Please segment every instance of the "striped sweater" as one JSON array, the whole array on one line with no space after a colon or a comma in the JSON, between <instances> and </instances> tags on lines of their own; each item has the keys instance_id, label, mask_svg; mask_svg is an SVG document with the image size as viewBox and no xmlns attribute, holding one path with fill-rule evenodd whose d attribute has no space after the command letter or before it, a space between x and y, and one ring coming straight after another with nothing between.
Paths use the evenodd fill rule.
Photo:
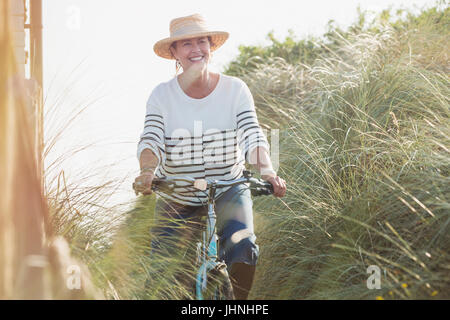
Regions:
<instances>
[{"instance_id":1,"label":"striped sweater","mask_svg":"<svg viewBox=\"0 0 450 320\"><path fill-rule=\"evenodd\" d=\"M206 97L199 99L189 97L181 88L176 77L166 82L159 84L152 92L147 102L144 128L139 141L137 151L138 160L144 149L151 149L158 158L158 166L155 172L155 177L176 176L189 176L195 178L226 180L231 180L241 177L250 154L255 147L260 146L269 151L269 145L266 137L259 125L252 95L247 85L238 78L221 74L215 89ZM207 194L203 191L194 190L185 183L179 182L171 195L160 194L165 198L186 205L199 206L207 203ZM218 189L216 194L220 195L230 187Z\"/></svg>"}]
</instances>

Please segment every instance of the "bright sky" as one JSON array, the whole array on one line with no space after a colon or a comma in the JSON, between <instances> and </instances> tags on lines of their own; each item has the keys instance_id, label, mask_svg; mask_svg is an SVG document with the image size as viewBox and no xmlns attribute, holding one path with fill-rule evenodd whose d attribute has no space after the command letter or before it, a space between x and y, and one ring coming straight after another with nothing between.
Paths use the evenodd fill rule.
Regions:
<instances>
[{"instance_id":1,"label":"bright sky","mask_svg":"<svg viewBox=\"0 0 450 320\"><path fill-rule=\"evenodd\" d=\"M86 170L105 173L108 167L111 171L105 177L122 179L127 173L131 174L115 198L126 201L135 197L130 187L138 170L138 162L136 158L136 148L143 125L146 101L152 89L158 84L174 76L174 62L157 57L152 50L154 42L169 36L169 23L172 18L200 12L212 26L230 33L230 38L214 55L212 65L213 71L222 71L223 66L237 55L239 45L269 44L265 36L273 29L277 39L284 39L288 29L293 29L298 38L303 38L307 35L321 35L325 30L327 22L332 19L341 27L346 27L356 20L358 3L362 9L378 12L389 7L419 8L434 4L435 0L316 0L312 1L288 0L269 1L265 0L234 0L222 1L200 0L183 1L113 0L47 0L43 2L44 48L44 94L46 98L46 109L57 104L58 110L54 120L48 119L45 125L49 136L81 107L91 103L89 107L58 140L53 153L48 160L81 146L96 142L98 146L87 149L61 164L73 182L82 179ZM107 166L115 161L119 162L115 167Z\"/></svg>"}]
</instances>

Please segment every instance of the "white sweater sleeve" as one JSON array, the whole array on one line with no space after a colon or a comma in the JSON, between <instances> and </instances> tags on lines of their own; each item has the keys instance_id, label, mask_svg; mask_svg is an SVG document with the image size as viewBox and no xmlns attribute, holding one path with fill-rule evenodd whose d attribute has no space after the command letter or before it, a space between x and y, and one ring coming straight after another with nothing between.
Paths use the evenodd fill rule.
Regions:
<instances>
[{"instance_id":1,"label":"white sweater sleeve","mask_svg":"<svg viewBox=\"0 0 450 320\"><path fill-rule=\"evenodd\" d=\"M242 81L242 89L240 94L239 105L238 105L236 118L237 124L237 135L240 148L244 155L245 160L249 163L249 156L255 147L264 147L269 153L270 151L268 141L261 128L258 121L253 98L248 86Z\"/></svg>"},{"instance_id":2,"label":"white sweater sleeve","mask_svg":"<svg viewBox=\"0 0 450 320\"><path fill-rule=\"evenodd\" d=\"M164 125L164 119L159 107L154 101L153 96L152 98L153 92L147 102L146 109L146 113L143 132L141 134L137 149L137 157L139 162L140 156L144 149L150 149L158 157L158 166L163 159L165 155L164 136L165 136Z\"/></svg>"}]
</instances>

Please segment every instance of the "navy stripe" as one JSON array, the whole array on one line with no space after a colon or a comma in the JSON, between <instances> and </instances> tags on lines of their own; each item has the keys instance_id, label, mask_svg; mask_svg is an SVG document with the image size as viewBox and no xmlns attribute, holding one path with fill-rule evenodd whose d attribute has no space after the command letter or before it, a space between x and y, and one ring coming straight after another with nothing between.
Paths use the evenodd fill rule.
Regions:
<instances>
[{"instance_id":1,"label":"navy stripe","mask_svg":"<svg viewBox=\"0 0 450 320\"><path fill-rule=\"evenodd\" d=\"M180 168L187 167L200 166L205 164L204 162L202 163L192 164L176 165L171 165L165 164L166 167L171 168Z\"/></svg>"},{"instance_id":2,"label":"navy stripe","mask_svg":"<svg viewBox=\"0 0 450 320\"><path fill-rule=\"evenodd\" d=\"M162 172L160 172L164 175L162 176L170 176L170 173L169 175L167 170L168 169L166 169L164 164L162 164L160 168ZM197 179L203 179L204 177L203 171L201 171L202 174L198 176L196 175L191 175L192 178ZM171 174L174 175L179 175L175 173L176 174Z\"/></svg>"},{"instance_id":3,"label":"navy stripe","mask_svg":"<svg viewBox=\"0 0 450 320\"><path fill-rule=\"evenodd\" d=\"M229 165L221 167L215 167L211 168L205 167L206 170L213 170L224 169L234 166L236 166L244 162L244 160L242 160L236 163L233 163Z\"/></svg>"},{"instance_id":4,"label":"navy stripe","mask_svg":"<svg viewBox=\"0 0 450 320\"><path fill-rule=\"evenodd\" d=\"M166 139L169 140L187 141L191 141L197 139L201 140L203 143L208 142L213 142L221 140L228 140L236 137L236 135L232 135L226 136L228 135L223 135L218 137L217 137L210 140L204 140L203 137L171 137L165 136ZM187 146L188 144L191 142L188 142ZM212 134L211 134L209 135L214 135ZM199 143L198 141L197 144Z\"/></svg>"},{"instance_id":5,"label":"navy stripe","mask_svg":"<svg viewBox=\"0 0 450 320\"><path fill-rule=\"evenodd\" d=\"M259 128L260 128L258 124L259 123L255 121L252 121L245 123L241 125L238 129L239 130L243 130L242 128L248 125L255 125ZM246 130L245 128L244 130Z\"/></svg>"},{"instance_id":6,"label":"navy stripe","mask_svg":"<svg viewBox=\"0 0 450 320\"><path fill-rule=\"evenodd\" d=\"M161 142L155 139L156 138L148 137L142 137L139 143L143 142L145 140L149 140L154 141L158 143L159 143Z\"/></svg>"},{"instance_id":7,"label":"navy stripe","mask_svg":"<svg viewBox=\"0 0 450 320\"><path fill-rule=\"evenodd\" d=\"M257 143L262 142L267 142L263 139L258 139L254 141L251 141L249 144L249 149L253 144Z\"/></svg>"},{"instance_id":8,"label":"navy stripe","mask_svg":"<svg viewBox=\"0 0 450 320\"><path fill-rule=\"evenodd\" d=\"M175 159L172 157L173 158L168 157L167 160L173 162L179 162L187 160L196 160L203 159L203 154L199 155L201 156L191 156L187 158L183 158Z\"/></svg>"},{"instance_id":9,"label":"navy stripe","mask_svg":"<svg viewBox=\"0 0 450 320\"><path fill-rule=\"evenodd\" d=\"M242 119L237 122L237 124L238 126L240 122L245 120L248 119L255 119L256 122L257 118L256 115L251 115L253 116L249 116Z\"/></svg>"},{"instance_id":10,"label":"navy stripe","mask_svg":"<svg viewBox=\"0 0 450 320\"><path fill-rule=\"evenodd\" d=\"M166 169L165 170L166 172L173 175L187 175L193 173L204 173L205 170L201 169L203 170L199 170L191 171L192 170L186 171L170 171Z\"/></svg>"},{"instance_id":11,"label":"navy stripe","mask_svg":"<svg viewBox=\"0 0 450 320\"><path fill-rule=\"evenodd\" d=\"M190 139L202 139L202 137L170 137L166 136L165 138L168 140L178 140L182 141Z\"/></svg>"},{"instance_id":12,"label":"navy stripe","mask_svg":"<svg viewBox=\"0 0 450 320\"><path fill-rule=\"evenodd\" d=\"M248 111L244 111L238 114L237 117L238 117L245 113L252 112L256 112L253 110L246 110Z\"/></svg>"},{"instance_id":13,"label":"navy stripe","mask_svg":"<svg viewBox=\"0 0 450 320\"><path fill-rule=\"evenodd\" d=\"M222 142L231 140L232 138L233 140L237 138L237 136L233 136L231 137L222 138L207 140L202 141L205 143L207 143Z\"/></svg>"},{"instance_id":14,"label":"navy stripe","mask_svg":"<svg viewBox=\"0 0 450 320\"><path fill-rule=\"evenodd\" d=\"M232 161L235 161L239 158L235 156L233 158L227 159L228 158L217 160L211 161L207 161L206 160L205 165L213 165L226 164Z\"/></svg>"},{"instance_id":15,"label":"navy stripe","mask_svg":"<svg viewBox=\"0 0 450 320\"><path fill-rule=\"evenodd\" d=\"M157 133L153 132L146 132L143 137L142 139L145 139L150 138L146 135L153 135L159 138L160 140L158 141L161 141L161 138Z\"/></svg>"},{"instance_id":16,"label":"navy stripe","mask_svg":"<svg viewBox=\"0 0 450 320\"><path fill-rule=\"evenodd\" d=\"M160 127L152 125L148 125L144 127L144 132L148 130L145 130L147 127L160 129L162 132L162 136L164 133L164 129Z\"/></svg>"},{"instance_id":17,"label":"navy stripe","mask_svg":"<svg viewBox=\"0 0 450 320\"><path fill-rule=\"evenodd\" d=\"M238 151L235 149L233 150L228 152L224 151L221 153L215 153L214 151L209 154L205 155L205 157L209 157L224 156L224 155L234 153Z\"/></svg>"},{"instance_id":18,"label":"navy stripe","mask_svg":"<svg viewBox=\"0 0 450 320\"><path fill-rule=\"evenodd\" d=\"M147 114L146 117L155 116L160 118L162 119L164 118L160 115L156 114Z\"/></svg>"},{"instance_id":19,"label":"navy stripe","mask_svg":"<svg viewBox=\"0 0 450 320\"><path fill-rule=\"evenodd\" d=\"M228 181L234 180L236 179L240 176L241 172L239 170L238 173L234 176L232 178L226 179L217 179L215 180ZM220 190L223 188L219 188L216 190ZM218 176L220 175L215 175Z\"/></svg>"},{"instance_id":20,"label":"navy stripe","mask_svg":"<svg viewBox=\"0 0 450 320\"><path fill-rule=\"evenodd\" d=\"M234 146L235 147L237 146L237 142L233 142L235 143L227 145L223 145L208 147L210 146L202 148L205 149L203 150L208 149L218 148L229 147Z\"/></svg>"},{"instance_id":21,"label":"navy stripe","mask_svg":"<svg viewBox=\"0 0 450 320\"><path fill-rule=\"evenodd\" d=\"M257 125L255 126L249 127L243 130L243 134L245 135L248 130L253 129L259 129L261 128Z\"/></svg>"},{"instance_id":22,"label":"navy stripe","mask_svg":"<svg viewBox=\"0 0 450 320\"><path fill-rule=\"evenodd\" d=\"M169 147L173 148L178 147L195 146L199 145L217 143L230 141L232 138L234 142L238 138L235 136L231 136L233 137L228 137L220 139L215 139L211 140L203 141L196 143L191 141L186 144L167 144L166 142L166 146Z\"/></svg>"},{"instance_id":23,"label":"navy stripe","mask_svg":"<svg viewBox=\"0 0 450 320\"><path fill-rule=\"evenodd\" d=\"M167 151L165 152L169 155L176 154L184 154L191 153L189 154L203 152L203 149L196 150L192 149L188 150L172 151Z\"/></svg>"},{"instance_id":24,"label":"navy stripe","mask_svg":"<svg viewBox=\"0 0 450 320\"><path fill-rule=\"evenodd\" d=\"M191 143L180 145L176 144L176 145L167 144L166 142L166 146L169 147L173 148L174 147L179 147L190 146L201 145L204 143L202 142L196 143L192 142Z\"/></svg>"},{"instance_id":25,"label":"navy stripe","mask_svg":"<svg viewBox=\"0 0 450 320\"><path fill-rule=\"evenodd\" d=\"M207 177L222 176L227 175L231 173L231 170L226 171L224 174L216 174L218 173L214 174L205 174L205 177Z\"/></svg>"},{"instance_id":26,"label":"navy stripe","mask_svg":"<svg viewBox=\"0 0 450 320\"><path fill-rule=\"evenodd\" d=\"M228 130L224 130L210 133L204 134L203 133L203 137L216 134L220 134L233 132L236 130L234 129L226 129Z\"/></svg>"},{"instance_id":27,"label":"navy stripe","mask_svg":"<svg viewBox=\"0 0 450 320\"><path fill-rule=\"evenodd\" d=\"M148 122L153 122L160 123L164 128L164 123L161 121L153 119L148 119L150 120L146 120L144 123L144 124Z\"/></svg>"}]
</instances>

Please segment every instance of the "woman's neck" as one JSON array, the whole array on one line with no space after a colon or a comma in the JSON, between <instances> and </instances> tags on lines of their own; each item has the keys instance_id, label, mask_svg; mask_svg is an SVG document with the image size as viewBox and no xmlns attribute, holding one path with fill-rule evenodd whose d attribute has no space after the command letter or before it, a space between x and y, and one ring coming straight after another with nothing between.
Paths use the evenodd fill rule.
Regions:
<instances>
[{"instance_id":1,"label":"woman's neck","mask_svg":"<svg viewBox=\"0 0 450 320\"><path fill-rule=\"evenodd\" d=\"M183 89L190 90L208 90L210 87L212 80L212 73L206 70L205 71L200 73L201 74L194 74L191 72L187 71L180 74L179 79Z\"/></svg>"},{"instance_id":2,"label":"woman's neck","mask_svg":"<svg viewBox=\"0 0 450 320\"><path fill-rule=\"evenodd\" d=\"M218 79L218 75L211 72L197 76L196 78L187 73L184 72L178 76L178 81L183 91L188 95L194 98L202 98L210 94L214 89L217 83Z\"/></svg>"}]
</instances>

